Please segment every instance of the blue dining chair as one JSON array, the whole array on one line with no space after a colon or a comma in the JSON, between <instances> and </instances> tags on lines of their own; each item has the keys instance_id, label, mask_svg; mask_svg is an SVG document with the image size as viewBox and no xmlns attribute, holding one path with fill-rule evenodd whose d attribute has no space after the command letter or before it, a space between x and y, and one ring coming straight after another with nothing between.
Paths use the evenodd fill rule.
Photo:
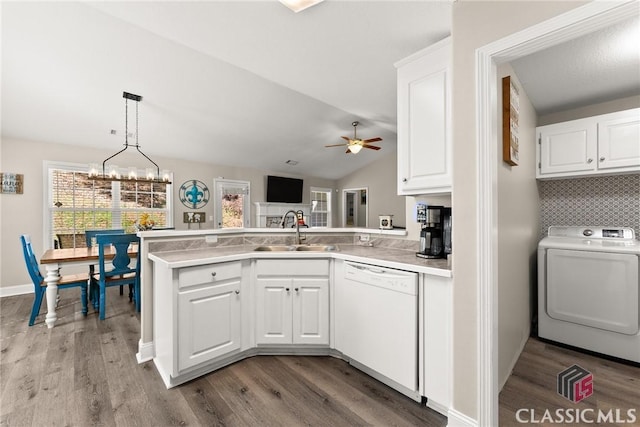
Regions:
<instances>
[{"instance_id":1,"label":"blue dining chair","mask_svg":"<svg viewBox=\"0 0 640 427\"><path fill-rule=\"evenodd\" d=\"M135 302L137 311L140 311L140 259L139 254L140 242L138 237L134 234L97 234L96 239L99 250L99 257L98 261L99 271L96 278L99 286L99 319L104 321L106 308L106 288L112 286L130 285L132 288L132 297ZM115 253L113 259L109 260L105 257L105 249L111 245ZM131 244L135 244L136 248L135 253L129 253L129 247Z\"/></svg>"},{"instance_id":2,"label":"blue dining chair","mask_svg":"<svg viewBox=\"0 0 640 427\"><path fill-rule=\"evenodd\" d=\"M92 303L95 309L98 309L99 305L98 300L99 296L98 295L99 289L97 281L95 278L95 265L89 265L89 272L90 280L89 287L89 299ZM94 243L94 239L99 234L125 234L125 229L92 229L90 230L85 230L85 236L87 249L93 247ZM120 295L123 295L123 286L120 286ZM130 293L130 302L132 296Z\"/></svg>"},{"instance_id":3,"label":"blue dining chair","mask_svg":"<svg viewBox=\"0 0 640 427\"><path fill-rule=\"evenodd\" d=\"M38 314L39 314L42 302L47 286L43 276L40 271L37 259L32 248L30 236L25 234L20 236L24 257L28 271L34 285L34 291L35 295L29 322L29 326L33 325ZM60 276L58 284L58 289L65 289L75 287L81 287L82 311L83 315L87 316L87 289L89 278L88 274L77 274L73 275Z\"/></svg>"}]
</instances>

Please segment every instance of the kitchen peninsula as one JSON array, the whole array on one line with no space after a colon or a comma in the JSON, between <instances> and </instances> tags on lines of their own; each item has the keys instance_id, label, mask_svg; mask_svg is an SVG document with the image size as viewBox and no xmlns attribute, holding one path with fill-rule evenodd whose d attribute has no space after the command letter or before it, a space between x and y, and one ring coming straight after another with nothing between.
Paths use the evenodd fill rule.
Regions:
<instances>
[{"instance_id":1,"label":"kitchen peninsula","mask_svg":"<svg viewBox=\"0 0 640 427\"><path fill-rule=\"evenodd\" d=\"M142 292L141 337L138 356L139 361L153 359L167 387L172 387L244 358L261 354L291 354L330 355L342 358L415 400L428 399L428 405L444 413L449 408L451 295L452 275L446 260L426 260L414 256L417 242L405 240L403 230L347 229L305 229L305 245L294 245L295 232L291 230L265 229L222 230L162 231L140 231L142 261ZM411 383L396 381L394 367L373 367L359 364L341 351L340 336L354 331L343 332L345 327L336 316L336 308L345 307L338 299L346 269L361 266L390 273L412 274L417 278L414 296L415 319L405 326L416 328L419 333L412 336L415 358L419 363ZM378 311L383 319L387 307L366 307ZM404 329L389 319L389 328ZM365 304L364 300L352 298L351 304ZM394 287L399 283L395 279L388 282Z\"/></svg>"}]
</instances>

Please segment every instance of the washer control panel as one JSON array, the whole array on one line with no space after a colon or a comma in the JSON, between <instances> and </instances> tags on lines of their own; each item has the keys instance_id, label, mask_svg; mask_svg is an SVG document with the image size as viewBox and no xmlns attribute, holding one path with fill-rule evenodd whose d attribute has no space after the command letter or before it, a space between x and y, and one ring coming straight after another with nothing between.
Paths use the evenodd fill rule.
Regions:
<instances>
[{"instance_id":1,"label":"washer control panel","mask_svg":"<svg viewBox=\"0 0 640 427\"><path fill-rule=\"evenodd\" d=\"M635 236L634 230L632 228L620 227L589 227L567 226L550 226L548 232L548 237L569 237L597 239L634 240Z\"/></svg>"},{"instance_id":2,"label":"washer control panel","mask_svg":"<svg viewBox=\"0 0 640 427\"><path fill-rule=\"evenodd\" d=\"M602 237L605 238L624 238L624 230L620 229L603 229L602 232Z\"/></svg>"}]
</instances>

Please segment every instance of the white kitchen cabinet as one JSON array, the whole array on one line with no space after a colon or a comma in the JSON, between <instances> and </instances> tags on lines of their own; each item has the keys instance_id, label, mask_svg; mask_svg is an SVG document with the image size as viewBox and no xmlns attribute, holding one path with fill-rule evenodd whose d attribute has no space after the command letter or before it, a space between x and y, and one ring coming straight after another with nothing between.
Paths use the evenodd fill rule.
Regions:
<instances>
[{"instance_id":1,"label":"white kitchen cabinet","mask_svg":"<svg viewBox=\"0 0 640 427\"><path fill-rule=\"evenodd\" d=\"M221 284L215 284L205 287L178 293L178 317L177 328L178 350L178 370L184 370L241 348L241 312L240 277L236 280Z\"/></svg>"},{"instance_id":2,"label":"white kitchen cabinet","mask_svg":"<svg viewBox=\"0 0 640 427\"><path fill-rule=\"evenodd\" d=\"M427 406L447 416L451 404L452 384L452 344L451 340L452 332L452 312L453 302L452 291L453 287L451 278L423 274L421 278L422 293L421 298L421 322L422 328L420 345L422 352L421 362L422 366L421 394L427 398Z\"/></svg>"},{"instance_id":3,"label":"white kitchen cabinet","mask_svg":"<svg viewBox=\"0 0 640 427\"><path fill-rule=\"evenodd\" d=\"M634 109L555 124L537 127L538 143L538 161L537 178L556 178L604 174L627 173L640 171L640 109Z\"/></svg>"},{"instance_id":4,"label":"white kitchen cabinet","mask_svg":"<svg viewBox=\"0 0 640 427\"><path fill-rule=\"evenodd\" d=\"M243 323L242 300L247 280L243 278L247 273L242 261L237 261L163 270L156 264L154 271L154 337L156 353L154 360L165 382L169 387L178 378L208 363L240 351L242 347L242 327Z\"/></svg>"},{"instance_id":5,"label":"white kitchen cabinet","mask_svg":"<svg viewBox=\"0 0 640 427\"><path fill-rule=\"evenodd\" d=\"M256 260L256 344L306 344L329 345L329 260L314 260L288 260L284 263L280 260Z\"/></svg>"},{"instance_id":6,"label":"white kitchen cabinet","mask_svg":"<svg viewBox=\"0 0 640 427\"><path fill-rule=\"evenodd\" d=\"M611 114L601 118L598 122L598 168L602 170L609 169L635 168L636 170L640 169L640 109L635 109L615 114Z\"/></svg>"},{"instance_id":7,"label":"white kitchen cabinet","mask_svg":"<svg viewBox=\"0 0 640 427\"><path fill-rule=\"evenodd\" d=\"M442 194L451 192L452 184L451 133L451 41L449 37L396 63L397 70L398 128L398 195L427 194Z\"/></svg>"}]
</instances>

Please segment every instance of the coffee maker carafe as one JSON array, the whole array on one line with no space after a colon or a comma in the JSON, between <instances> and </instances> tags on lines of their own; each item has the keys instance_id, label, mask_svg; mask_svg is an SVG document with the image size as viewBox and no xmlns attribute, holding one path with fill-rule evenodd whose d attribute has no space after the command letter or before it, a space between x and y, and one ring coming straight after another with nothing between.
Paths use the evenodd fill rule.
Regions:
<instances>
[{"instance_id":1,"label":"coffee maker carafe","mask_svg":"<svg viewBox=\"0 0 640 427\"><path fill-rule=\"evenodd\" d=\"M415 253L419 257L433 259L442 258L446 258L447 254L445 250L446 245L450 254L450 222L451 210L442 206L434 206L418 205L417 220L421 224L420 243L419 252ZM445 231L445 224L448 224L448 229ZM449 242L444 242L446 238Z\"/></svg>"}]
</instances>

